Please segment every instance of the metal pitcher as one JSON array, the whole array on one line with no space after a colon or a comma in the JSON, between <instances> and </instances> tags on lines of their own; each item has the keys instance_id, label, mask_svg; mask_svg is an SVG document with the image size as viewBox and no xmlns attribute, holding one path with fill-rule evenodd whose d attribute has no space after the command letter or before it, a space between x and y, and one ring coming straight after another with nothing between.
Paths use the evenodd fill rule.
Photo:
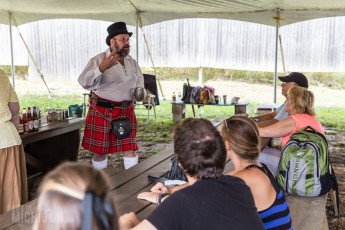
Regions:
<instances>
[{"instance_id":1,"label":"metal pitcher","mask_svg":"<svg viewBox=\"0 0 345 230\"><path fill-rule=\"evenodd\" d=\"M145 89L141 87L135 87L137 88L132 88L130 91L130 93L134 99L135 98L138 101L140 101L144 99L145 95Z\"/></svg>"}]
</instances>

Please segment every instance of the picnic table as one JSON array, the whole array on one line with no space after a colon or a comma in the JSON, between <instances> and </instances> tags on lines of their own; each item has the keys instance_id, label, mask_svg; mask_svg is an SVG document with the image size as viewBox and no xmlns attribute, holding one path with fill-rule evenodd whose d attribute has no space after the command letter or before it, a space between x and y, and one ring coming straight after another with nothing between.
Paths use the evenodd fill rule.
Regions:
<instances>
[{"instance_id":1,"label":"picnic table","mask_svg":"<svg viewBox=\"0 0 345 230\"><path fill-rule=\"evenodd\" d=\"M170 168L170 160L173 155L173 145L167 145L166 149L146 159L128 170L124 170L116 168L108 168L104 170L110 179L112 190L112 194L116 201L117 212L119 216L132 211L135 212L140 220L145 219L158 205L137 198L138 193L150 190L154 183L148 180L148 175L159 177L163 176ZM306 197L288 196L287 199L290 209L292 220L293 229L313 230L322 229L328 229L327 218L325 214L325 210L326 196L316 197ZM13 230L17 229L30 230L33 224L36 211L37 199L36 199L10 212L0 215L0 230L4 229ZM226 163L224 174L234 169L231 159Z\"/></svg>"},{"instance_id":2,"label":"picnic table","mask_svg":"<svg viewBox=\"0 0 345 230\"><path fill-rule=\"evenodd\" d=\"M83 126L85 118L72 118L61 121L53 122L48 122L46 117L42 117L40 126L38 131L20 135L24 146L28 175L28 182L30 183L40 176L41 176L52 169L63 161L77 161L78 153L80 142L80 130Z\"/></svg>"},{"instance_id":3,"label":"picnic table","mask_svg":"<svg viewBox=\"0 0 345 230\"><path fill-rule=\"evenodd\" d=\"M154 182L148 181L148 175L159 177L163 176L170 168L170 159L173 154L173 145L168 145L165 150L144 160L138 164L127 170L124 170L116 168L108 168L104 170L109 177L112 189L112 195L115 197L118 216L132 211L137 213L139 219L144 219L148 214L152 212L157 205L146 201L137 199L137 194L144 191L149 191ZM31 201L10 212L0 215L0 229L6 229L11 230L18 229L29 230L33 226L36 211L37 199Z\"/></svg>"},{"instance_id":4,"label":"picnic table","mask_svg":"<svg viewBox=\"0 0 345 230\"><path fill-rule=\"evenodd\" d=\"M181 101L173 101L172 103L171 101L172 107L172 113L173 121L177 122L185 118L186 105L191 105L193 113L193 117L195 117L195 106L234 106L235 110L235 114L248 114L248 109L249 102L233 103L226 103L220 102L217 104L205 104L185 103Z\"/></svg>"}]
</instances>

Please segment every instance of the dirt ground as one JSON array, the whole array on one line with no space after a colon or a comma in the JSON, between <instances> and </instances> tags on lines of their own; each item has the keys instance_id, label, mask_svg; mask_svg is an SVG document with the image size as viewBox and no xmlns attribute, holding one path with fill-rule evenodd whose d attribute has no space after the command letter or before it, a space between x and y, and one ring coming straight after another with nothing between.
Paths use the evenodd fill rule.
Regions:
<instances>
[{"instance_id":1,"label":"dirt ground","mask_svg":"<svg viewBox=\"0 0 345 230\"><path fill-rule=\"evenodd\" d=\"M339 219L335 216L334 211L331 195L329 193L328 200L326 208L329 226L329 230L345 229L345 133L336 133L331 130L326 130L326 137L328 141L330 153L330 157L337 179L339 187L339 195L340 199L339 210Z\"/></svg>"},{"instance_id":2,"label":"dirt ground","mask_svg":"<svg viewBox=\"0 0 345 230\"><path fill-rule=\"evenodd\" d=\"M333 207L333 203L331 195L328 196L327 206L326 208L329 226L329 229L332 230L345 229L345 133L337 133L331 129L326 129L326 137L328 141L329 145L330 155L331 161L336 174L339 185L340 203L339 211L340 215L339 221L335 215ZM149 143L139 142L139 151L137 152L139 156L139 161L141 161L152 155L152 152L156 152L164 149L166 144L162 143L160 144L152 145ZM116 154L112 155L109 155L108 162L108 167L124 168L122 158L122 154L117 155ZM79 155L79 160L84 161L88 164L91 164L92 157L89 152L84 150L81 147Z\"/></svg>"}]
</instances>

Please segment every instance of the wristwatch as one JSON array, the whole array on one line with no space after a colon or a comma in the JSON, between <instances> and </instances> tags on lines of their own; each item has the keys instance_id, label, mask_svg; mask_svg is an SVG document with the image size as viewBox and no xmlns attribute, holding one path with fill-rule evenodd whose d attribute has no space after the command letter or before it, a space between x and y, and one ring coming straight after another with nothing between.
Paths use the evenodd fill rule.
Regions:
<instances>
[{"instance_id":1,"label":"wristwatch","mask_svg":"<svg viewBox=\"0 0 345 230\"><path fill-rule=\"evenodd\" d=\"M158 205L162 203L162 199L166 196L171 195L168 193L162 193L158 195L156 199Z\"/></svg>"}]
</instances>

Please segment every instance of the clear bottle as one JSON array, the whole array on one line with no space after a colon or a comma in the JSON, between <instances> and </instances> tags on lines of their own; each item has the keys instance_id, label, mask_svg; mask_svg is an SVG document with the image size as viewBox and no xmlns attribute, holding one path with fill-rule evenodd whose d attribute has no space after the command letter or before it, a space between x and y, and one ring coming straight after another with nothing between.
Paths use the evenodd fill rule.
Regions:
<instances>
[{"instance_id":1,"label":"clear bottle","mask_svg":"<svg viewBox=\"0 0 345 230\"><path fill-rule=\"evenodd\" d=\"M180 91L178 94L178 102L181 102L182 98L182 95Z\"/></svg>"},{"instance_id":2,"label":"clear bottle","mask_svg":"<svg viewBox=\"0 0 345 230\"><path fill-rule=\"evenodd\" d=\"M176 100L176 96L175 92L173 92L172 97L172 101L175 102Z\"/></svg>"}]
</instances>

